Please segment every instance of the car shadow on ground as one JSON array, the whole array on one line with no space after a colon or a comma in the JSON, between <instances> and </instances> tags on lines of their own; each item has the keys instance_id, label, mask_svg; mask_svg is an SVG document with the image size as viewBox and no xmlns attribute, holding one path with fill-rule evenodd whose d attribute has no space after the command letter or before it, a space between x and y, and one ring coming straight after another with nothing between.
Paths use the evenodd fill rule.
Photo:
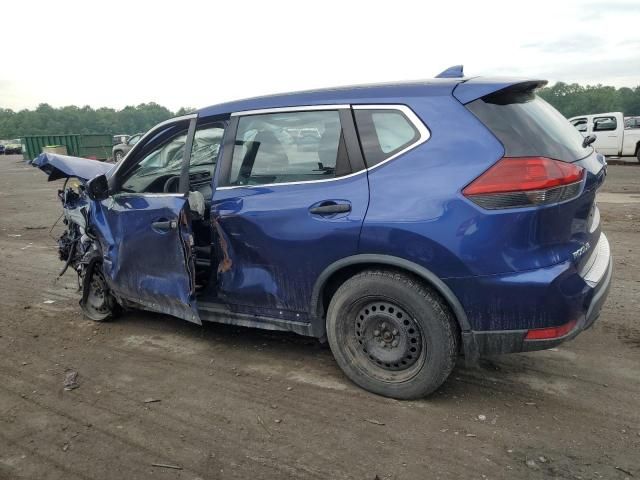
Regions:
<instances>
[{"instance_id":1,"label":"car shadow on ground","mask_svg":"<svg viewBox=\"0 0 640 480\"><path fill-rule=\"evenodd\" d=\"M335 363L329 345L314 338L301 336L291 332L265 330L204 321L202 327L167 315L141 311L127 311L112 322L118 326L139 335L154 337L165 335L178 335L186 341L198 344L223 346L227 355L241 357L251 350L253 359L266 364L281 363L282 369L290 371L295 369L316 370L318 374L333 380L351 385ZM462 355L453 372L437 392L423 401L435 404L447 404L462 398L466 401L482 400L490 396L493 400L514 401L514 397L527 400L545 393L531 387L531 382L517 381L519 376L528 377L549 375L531 368L531 360L528 355L512 354L512 355L482 359L475 365L467 365Z\"/></svg>"}]
</instances>

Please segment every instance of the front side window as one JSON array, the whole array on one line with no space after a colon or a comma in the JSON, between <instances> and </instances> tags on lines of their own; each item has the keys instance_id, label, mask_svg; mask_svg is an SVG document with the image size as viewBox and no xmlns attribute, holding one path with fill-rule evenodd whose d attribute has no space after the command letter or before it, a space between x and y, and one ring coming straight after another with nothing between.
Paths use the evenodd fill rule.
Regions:
<instances>
[{"instance_id":1,"label":"front side window","mask_svg":"<svg viewBox=\"0 0 640 480\"><path fill-rule=\"evenodd\" d=\"M361 109L355 108L354 113L357 127L367 166L371 167L391 157L416 142L419 138L419 132L413 124L402 111L394 109Z\"/></svg>"},{"instance_id":2,"label":"front side window","mask_svg":"<svg viewBox=\"0 0 640 480\"><path fill-rule=\"evenodd\" d=\"M233 153L228 185L257 185L330 179L350 172L339 114L337 110L323 111L288 112L245 116L239 119Z\"/></svg>"},{"instance_id":3,"label":"front side window","mask_svg":"<svg viewBox=\"0 0 640 480\"><path fill-rule=\"evenodd\" d=\"M579 131L582 132L586 132L587 130L587 119L585 118L579 118L581 119L576 119L571 122L574 127Z\"/></svg>"},{"instance_id":4,"label":"front side window","mask_svg":"<svg viewBox=\"0 0 640 480\"><path fill-rule=\"evenodd\" d=\"M132 146L134 145L140 140L141 136L142 135L136 135L132 137L129 140L128 144Z\"/></svg>"},{"instance_id":5,"label":"front side window","mask_svg":"<svg viewBox=\"0 0 640 480\"><path fill-rule=\"evenodd\" d=\"M611 131L616 130L617 126L617 121L615 117L611 116L606 116L604 117L598 117L594 118L594 123L593 130L594 132L599 131Z\"/></svg>"},{"instance_id":6,"label":"front side window","mask_svg":"<svg viewBox=\"0 0 640 480\"><path fill-rule=\"evenodd\" d=\"M190 162L191 170L198 167L209 166L212 173L217 160L224 132L224 126L217 124L215 125L199 127L196 131L194 137Z\"/></svg>"},{"instance_id":7,"label":"front side window","mask_svg":"<svg viewBox=\"0 0 640 480\"><path fill-rule=\"evenodd\" d=\"M151 193L163 193L166 182L170 177L179 176L184 155L187 133L185 124L184 128L171 128L158 139L153 146L143 145L140 160L128 170L121 183L121 190L125 192L136 193L146 192Z\"/></svg>"}]
</instances>

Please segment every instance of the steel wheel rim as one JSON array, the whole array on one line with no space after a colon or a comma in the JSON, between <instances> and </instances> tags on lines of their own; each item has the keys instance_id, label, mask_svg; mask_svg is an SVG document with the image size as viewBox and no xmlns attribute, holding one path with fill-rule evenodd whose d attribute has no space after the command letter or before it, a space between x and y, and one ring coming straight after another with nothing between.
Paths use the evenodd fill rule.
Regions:
<instances>
[{"instance_id":1,"label":"steel wheel rim","mask_svg":"<svg viewBox=\"0 0 640 480\"><path fill-rule=\"evenodd\" d=\"M410 380L421 370L428 356L427 344L423 330L413 314L395 301L384 297L367 297L352 304L343 323L343 332L347 337L347 354L356 367L365 374L377 380L392 383L398 383Z\"/></svg>"},{"instance_id":2,"label":"steel wheel rim","mask_svg":"<svg viewBox=\"0 0 640 480\"><path fill-rule=\"evenodd\" d=\"M86 303L87 308L99 315L105 315L109 313L110 309L107 300L108 293L106 283L100 271L94 269L89 285L89 290Z\"/></svg>"}]
</instances>

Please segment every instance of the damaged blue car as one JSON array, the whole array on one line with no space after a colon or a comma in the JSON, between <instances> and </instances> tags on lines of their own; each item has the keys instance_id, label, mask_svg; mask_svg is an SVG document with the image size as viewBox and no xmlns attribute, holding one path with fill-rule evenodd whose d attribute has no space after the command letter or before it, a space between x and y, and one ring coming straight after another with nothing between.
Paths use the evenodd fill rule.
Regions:
<instances>
[{"instance_id":1,"label":"damaged blue car","mask_svg":"<svg viewBox=\"0 0 640 480\"><path fill-rule=\"evenodd\" d=\"M149 130L117 166L47 153L32 162L49 174L49 180L66 179L60 193L67 229L59 241L60 259L78 274L82 288L81 309L94 321L106 320L122 309L138 308L172 315L199 324L204 320L299 333L328 341L337 362L350 379L371 392L402 399L422 397L436 390L450 374L460 353L472 361L483 355L544 349L570 339L594 323L608 294L612 272L611 256L594 197L606 174L606 162L562 116L534 93L545 81L513 79L467 78L456 66L431 81L343 88L262 97L213 106L162 123Z\"/></svg>"}]
</instances>

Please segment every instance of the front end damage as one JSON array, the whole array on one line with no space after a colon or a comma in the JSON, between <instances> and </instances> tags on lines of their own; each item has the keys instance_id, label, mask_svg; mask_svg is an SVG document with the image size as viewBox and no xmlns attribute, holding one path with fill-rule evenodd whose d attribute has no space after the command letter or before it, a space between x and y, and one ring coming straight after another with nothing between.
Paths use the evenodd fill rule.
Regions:
<instances>
[{"instance_id":1,"label":"front end damage","mask_svg":"<svg viewBox=\"0 0 640 480\"><path fill-rule=\"evenodd\" d=\"M111 294L102 272L102 254L100 244L90 224L90 220L92 204L86 193L86 182L93 177L109 170L111 165L79 158L50 154L42 154L30 163L47 173L49 181L65 178L64 186L58 190L58 197L62 204L63 212L60 218L66 228L57 241L59 257L65 264L58 276L61 276L70 269L76 272L78 279L78 285L82 293L80 304L85 314L94 321L103 321L110 317L117 307L117 303Z\"/></svg>"},{"instance_id":2,"label":"front end damage","mask_svg":"<svg viewBox=\"0 0 640 480\"><path fill-rule=\"evenodd\" d=\"M204 214L204 199L192 192L188 194L151 194L120 191L110 195L107 176L113 165L86 159L52 154L42 154L31 163L47 173L49 180L65 179L64 187L57 192L63 207L62 220L66 228L58 241L60 259L65 263L61 275L72 268L77 274L79 287L82 291L81 306L86 316L97 321L108 319L119 308L138 308L168 314L201 325L196 300L194 242L191 221L192 216Z\"/></svg>"}]
</instances>

